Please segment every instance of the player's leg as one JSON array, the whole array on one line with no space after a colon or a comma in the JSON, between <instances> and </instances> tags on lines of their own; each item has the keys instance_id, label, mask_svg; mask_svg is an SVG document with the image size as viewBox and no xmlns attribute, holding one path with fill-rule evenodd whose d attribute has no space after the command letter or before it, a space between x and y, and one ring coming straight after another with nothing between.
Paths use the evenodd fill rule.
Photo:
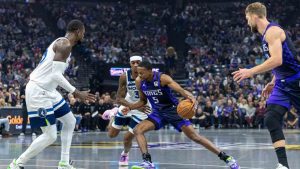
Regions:
<instances>
[{"instance_id":1,"label":"player's leg","mask_svg":"<svg viewBox=\"0 0 300 169\"><path fill-rule=\"evenodd\" d=\"M73 133L75 128L76 122L76 120L72 112L71 111L69 106L64 99L61 99L58 103L54 104L55 116L62 124L61 135L61 159L59 163L58 169L64 169L71 168L73 167L69 164L70 160L70 149L72 141Z\"/></svg>"},{"instance_id":2,"label":"player's leg","mask_svg":"<svg viewBox=\"0 0 300 169\"><path fill-rule=\"evenodd\" d=\"M283 86L283 84L279 83L274 87L274 88L272 93L267 102L267 107L264 122L270 133L271 138L277 157L279 163L278 166L279 169L284 169L289 168L286 152L285 145L285 139L282 128L283 124L283 119L284 115L288 110L290 106L290 99L288 95L289 91L287 92L282 89L288 87L287 84Z\"/></svg>"},{"instance_id":3,"label":"player's leg","mask_svg":"<svg viewBox=\"0 0 300 169\"><path fill-rule=\"evenodd\" d=\"M147 132L153 130L157 130L162 127L164 122L160 116L159 117L158 113L151 113L147 119L138 124L134 130L134 134L135 136L141 152L142 154L143 161L141 164L134 166L132 166L132 169L142 169L146 167L147 168L154 168L154 164L152 163L151 156L148 151L147 145L147 141L144 135Z\"/></svg>"},{"instance_id":4,"label":"player's leg","mask_svg":"<svg viewBox=\"0 0 300 169\"><path fill-rule=\"evenodd\" d=\"M218 155L219 158L228 164L228 166L232 169L239 169L239 167L236 161L230 156L223 152L218 148L209 140L205 137L198 134L192 126L186 121L184 126L183 124L181 128L181 129L188 138L199 144L200 144L206 148L210 151L217 155Z\"/></svg>"}]
</instances>

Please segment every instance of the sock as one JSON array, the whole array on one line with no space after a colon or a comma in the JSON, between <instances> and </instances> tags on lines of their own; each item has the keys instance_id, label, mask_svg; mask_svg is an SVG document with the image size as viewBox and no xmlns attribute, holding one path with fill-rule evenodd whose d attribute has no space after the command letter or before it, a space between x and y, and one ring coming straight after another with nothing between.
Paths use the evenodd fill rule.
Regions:
<instances>
[{"instance_id":1,"label":"sock","mask_svg":"<svg viewBox=\"0 0 300 169\"><path fill-rule=\"evenodd\" d=\"M61 139L61 161L68 163L69 163L70 155L70 150L73 134L73 133L75 126L76 120L72 113L71 112L67 114L57 119L62 122Z\"/></svg>"},{"instance_id":2,"label":"sock","mask_svg":"<svg viewBox=\"0 0 300 169\"><path fill-rule=\"evenodd\" d=\"M287 158L286 151L285 147L277 147L279 148L275 148L276 154L277 154L278 162L284 166L288 168L289 168Z\"/></svg>"},{"instance_id":3,"label":"sock","mask_svg":"<svg viewBox=\"0 0 300 169\"><path fill-rule=\"evenodd\" d=\"M121 155L128 156L129 153L125 153L125 152L124 150L121 154Z\"/></svg>"},{"instance_id":4,"label":"sock","mask_svg":"<svg viewBox=\"0 0 300 169\"><path fill-rule=\"evenodd\" d=\"M218 155L219 158L225 162L226 162L226 160L231 156L229 156L224 152L221 151Z\"/></svg>"},{"instance_id":5,"label":"sock","mask_svg":"<svg viewBox=\"0 0 300 169\"><path fill-rule=\"evenodd\" d=\"M151 163L152 163L151 156L148 152L147 153L143 153L142 156L143 156L143 160L147 161Z\"/></svg>"}]
</instances>

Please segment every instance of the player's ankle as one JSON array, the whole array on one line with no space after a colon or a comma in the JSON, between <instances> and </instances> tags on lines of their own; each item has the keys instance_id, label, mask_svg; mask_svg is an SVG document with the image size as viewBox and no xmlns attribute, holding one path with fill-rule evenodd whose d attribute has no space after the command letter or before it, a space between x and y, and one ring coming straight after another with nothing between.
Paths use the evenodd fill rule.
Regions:
<instances>
[{"instance_id":1,"label":"player's ankle","mask_svg":"<svg viewBox=\"0 0 300 169\"><path fill-rule=\"evenodd\" d=\"M148 152L147 153L143 153L142 156L143 156L143 160L147 161L151 163L152 163L151 156Z\"/></svg>"},{"instance_id":2,"label":"player's ankle","mask_svg":"<svg viewBox=\"0 0 300 169\"><path fill-rule=\"evenodd\" d=\"M225 152L221 151L218 155L218 157L222 160L226 162L226 160L229 159L227 158L231 156L228 156Z\"/></svg>"}]
</instances>

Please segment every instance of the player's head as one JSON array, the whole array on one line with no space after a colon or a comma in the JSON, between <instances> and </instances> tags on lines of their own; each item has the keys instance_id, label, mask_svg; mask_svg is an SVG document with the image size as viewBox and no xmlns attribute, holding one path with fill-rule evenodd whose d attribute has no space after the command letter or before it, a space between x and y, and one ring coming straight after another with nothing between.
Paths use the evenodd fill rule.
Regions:
<instances>
[{"instance_id":1,"label":"player's head","mask_svg":"<svg viewBox=\"0 0 300 169\"><path fill-rule=\"evenodd\" d=\"M246 18L249 26L250 26L251 30L253 33L257 33L258 32L257 23L259 19L265 19L267 15L267 13L266 6L263 4L259 2L255 2L248 5L245 11Z\"/></svg>"},{"instance_id":2,"label":"player's head","mask_svg":"<svg viewBox=\"0 0 300 169\"><path fill-rule=\"evenodd\" d=\"M76 38L77 42L77 43L81 43L84 37L85 31L85 27L83 23L79 20L75 19L76 20L72 20L68 23L67 28L67 32L70 33L74 34Z\"/></svg>"},{"instance_id":3,"label":"player's head","mask_svg":"<svg viewBox=\"0 0 300 169\"><path fill-rule=\"evenodd\" d=\"M142 61L142 57L141 56L133 55L135 56L131 56L130 59L130 65L133 72L137 72L137 68Z\"/></svg>"},{"instance_id":4,"label":"player's head","mask_svg":"<svg viewBox=\"0 0 300 169\"><path fill-rule=\"evenodd\" d=\"M143 80L150 79L152 76L152 66L150 62L146 61L142 61L139 65L137 69L139 77Z\"/></svg>"}]
</instances>

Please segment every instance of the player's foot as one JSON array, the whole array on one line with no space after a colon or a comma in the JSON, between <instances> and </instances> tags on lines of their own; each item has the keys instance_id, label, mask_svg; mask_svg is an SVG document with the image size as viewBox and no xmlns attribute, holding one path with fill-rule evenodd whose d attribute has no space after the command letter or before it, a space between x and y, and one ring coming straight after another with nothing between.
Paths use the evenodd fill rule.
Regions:
<instances>
[{"instance_id":1,"label":"player's foot","mask_svg":"<svg viewBox=\"0 0 300 169\"><path fill-rule=\"evenodd\" d=\"M24 167L20 166L17 164L15 159L14 159L7 168L8 169L24 169Z\"/></svg>"},{"instance_id":2,"label":"player's foot","mask_svg":"<svg viewBox=\"0 0 300 169\"><path fill-rule=\"evenodd\" d=\"M128 163L129 157L128 153L127 155L123 154L121 154L119 162L120 167L121 166L128 166L129 164Z\"/></svg>"},{"instance_id":3,"label":"player's foot","mask_svg":"<svg viewBox=\"0 0 300 169\"><path fill-rule=\"evenodd\" d=\"M277 163L277 168L275 169L288 169L288 168L279 163L278 165Z\"/></svg>"},{"instance_id":4,"label":"player's foot","mask_svg":"<svg viewBox=\"0 0 300 169\"><path fill-rule=\"evenodd\" d=\"M109 120L117 114L118 110L118 108L112 108L114 109L107 110L103 113L102 118L105 120Z\"/></svg>"},{"instance_id":5,"label":"player's foot","mask_svg":"<svg viewBox=\"0 0 300 169\"><path fill-rule=\"evenodd\" d=\"M226 164L231 168L229 169L240 169L240 167L237 162L234 158L230 156L230 158L229 156L226 160Z\"/></svg>"},{"instance_id":6,"label":"player's foot","mask_svg":"<svg viewBox=\"0 0 300 169\"><path fill-rule=\"evenodd\" d=\"M76 169L76 168L72 166L72 161L69 163L68 163L64 161L60 161L58 167L58 169Z\"/></svg>"},{"instance_id":7,"label":"player's foot","mask_svg":"<svg viewBox=\"0 0 300 169\"><path fill-rule=\"evenodd\" d=\"M132 166L131 169L155 169L155 165L152 163L148 161L145 161L141 163L142 164Z\"/></svg>"}]
</instances>

